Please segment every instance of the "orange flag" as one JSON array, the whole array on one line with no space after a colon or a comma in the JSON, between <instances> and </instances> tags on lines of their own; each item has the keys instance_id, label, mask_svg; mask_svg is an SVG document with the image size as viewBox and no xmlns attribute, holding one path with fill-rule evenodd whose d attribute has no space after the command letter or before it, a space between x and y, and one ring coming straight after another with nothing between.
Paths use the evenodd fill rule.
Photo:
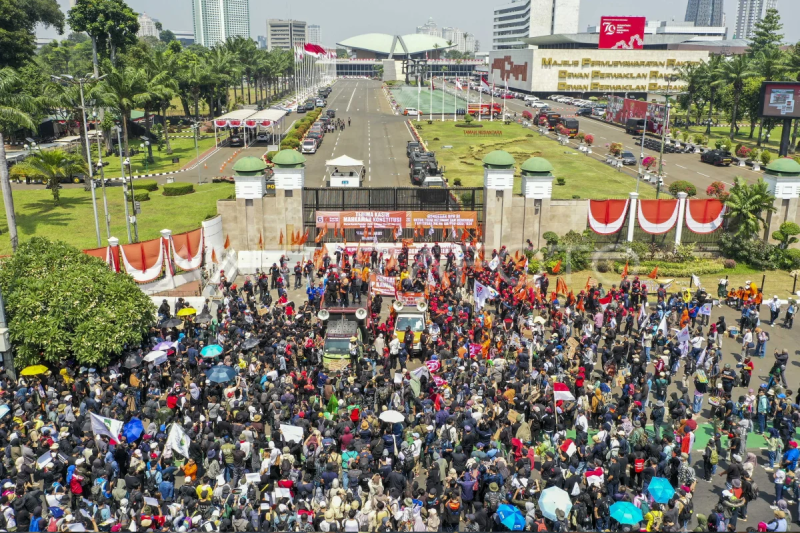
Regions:
<instances>
[{"instance_id":1,"label":"orange flag","mask_svg":"<svg viewBox=\"0 0 800 533\"><path fill-rule=\"evenodd\" d=\"M304 246L307 241L309 236L309 229L306 229L301 239L301 240L300 244Z\"/></svg>"},{"instance_id":2,"label":"orange flag","mask_svg":"<svg viewBox=\"0 0 800 533\"><path fill-rule=\"evenodd\" d=\"M295 244L298 245L302 244L301 242L302 236L300 231L299 228L296 232L295 239Z\"/></svg>"},{"instance_id":3,"label":"orange flag","mask_svg":"<svg viewBox=\"0 0 800 533\"><path fill-rule=\"evenodd\" d=\"M462 269L461 280L461 284L463 287L466 283L467 276L466 271L465 269Z\"/></svg>"},{"instance_id":4,"label":"orange flag","mask_svg":"<svg viewBox=\"0 0 800 533\"><path fill-rule=\"evenodd\" d=\"M587 292L592 286L592 280L591 276L589 277L588 277L585 289Z\"/></svg>"},{"instance_id":5,"label":"orange flag","mask_svg":"<svg viewBox=\"0 0 800 533\"><path fill-rule=\"evenodd\" d=\"M565 295L566 296L569 292L568 288L565 281L560 277L557 278L556 288L556 292L559 294Z\"/></svg>"},{"instance_id":6,"label":"orange flag","mask_svg":"<svg viewBox=\"0 0 800 533\"><path fill-rule=\"evenodd\" d=\"M656 266L648 275L649 278L653 279L657 279L658 275L658 266Z\"/></svg>"},{"instance_id":7,"label":"orange flag","mask_svg":"<svg viewBox=\"0 0 800 533\"><path fill-rule=\"evenodd\" d=\"M322 232L323 236L327 235L328 227L327 223L326 221L323 225Z\"/></svg>"},{"instance_id":8,"label":"orange flag","mask_svg":"<svg viewBox=\"0 0 800 533\"><path fill-rule=\"evenodd\" d=\"M290 232L289 237L291 247L292 245L293 247L296 243L295 234L294 232Z\"/></svg>"},{"instance_id":9,"label":"orange flag","mask_svg":"<svg viewBox=\"0 0 800 533\"><path fill-rule=\"evenodd\" d=\"M441 280L441 285L444 290L448 289L451 287L451 283L447 272L445 272Z\"/></svg>"},{"instance_id":10,"label":"orange flag","mask_svg":"<svg viewBox=\"0 0 800 533\"><path fill-rule=\"evenodd\" d=\"M622 272L621 277L624 278L628 275L628 261L626 261L626 263Z\"/></svg>"},{"instance_id":11,"label":"orange flag","mask_svg":"<svg viewBox=\"0 0 800 533\"><path fill-rule=\"evenodd\" d=\"M320 243L322 239L324 234L322 230L320 230L316 238L315 239L315 243Z\"/></svg>"},{"instance_id":12,"label":"orange flag","mask_svg":"<svg viewBox=\"0 0 800 533\"><path fill-rule=\"evenodd\" d=\"M280 230L279 241L279 245L281 245L282 246L284 242L284 237L282 229Z\"/></svg>"},{"instance_id":13,"label":"orange flag","mask_svg":"<svg viewBox=\"0 0 800 533\"><path fill-rule=\"evenodd\" d=\"M389 252L389 257L386 263L386 269L387 271L392 270L396 268L396 260L394 256L394 252L393 250Z\"/></svg>"},{"instance_id":14,"label":"orange flag","mask_svg":"<svg viewBox=\"0 0 800 533\"><path fill-rule=\"evenodd\" d=\"M230 240L228 235L226 235L226 237L224 245L224 249L228 249L230 246Z\"/></svg>"},{"instance_id":15,"label":"orange flag","mask_svg":"<svg viewBox=\"0 0 800 533\"><path fill-rule=\"evenodd\" d=\"M557 264L553 267L552 272L553 274L557 274L560 272L561 266L561 260L558 260Z\"/></svg>"},{"instance_id":16,"label":"orange flag","mask_svg":"<svg viewBox=\"0 0 800 533\"><path fill-rule=\"evenodd\" d=\"M259 239L259 248L263 250L263 237L261 233L260 232Z\"/></svg>"},{"instance_id":17,"label":"orange flag","mask_svg":"<svg viewBox=\"0 0 800 533\"><path fill-rule=\"evenodd\" d=\"M334 229L334 237L337 238L339 237L338 225L337 227L335 224Z\"/></svg>"},{"instance_id":18,"label":"orange flag","mask_svg":"<svg viewBox=\"0 0 800 533\"><path fill-rule=\"evenodd\" d=\"M218 259L217 258L215 249L212 248L212 256L211 258L213 263L218 263Z\"/></svg>"},{"instance_id":19,"label":"orange flag","mask_svg":"<svg viewBox=\"0 0 800 533\"><path fill-rule=\"evenodd\" d=\"M345 229L343 225L343 220L340 215L339 228L340 234L343 239L345 235Z\"/></svg>"},{"instance_id":20,"label":"orange flag","mask_svg":"<svg viewBox=\"0 0 800 533\"><path fill-rule=\"evenodd\" d=\"M480 225L479 225L475 227L476 231L476 234L478 239L481 239L483 235Z\"/></svg>"}]
</instances>

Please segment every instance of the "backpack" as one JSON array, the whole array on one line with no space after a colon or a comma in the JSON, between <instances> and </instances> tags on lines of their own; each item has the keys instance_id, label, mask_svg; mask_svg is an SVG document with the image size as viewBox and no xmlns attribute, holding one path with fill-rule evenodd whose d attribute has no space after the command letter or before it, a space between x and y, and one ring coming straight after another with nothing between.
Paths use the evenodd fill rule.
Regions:
<instances>
[{"instance_id":1,"label":"backpack","mask_svg":"<svg viewBox=\"0 0 800 533\"><path fill-rule=\"evenodd\" d=\"M538 519L533 522L534 530L532 531L541 532L545 532L547 531L547 527L545 522L544 519Z\"/></svg>"},{"instance_id":2,"label":"backpack","mask_svg":"<svg viewBox=\"0 0 800 533\"><path fill-rule=\"evenodd\" d=\"M718 464L719 460L719 455L717 450L716 447L713 447L710 455L710 459L709 460L711 465L715 465Z\"/></svg>"},{"instance_id":3,"label":"backpack","mask_svg":"<svg viewBox=\"0 0 800 533\"><path fill-rule=\"evenodd\" d=\"M759 495L759 488L756 482L755 481L751 481L751 486L748 498L751 501L758 499Z\"/></svg>"},{"instance_id":4,"label":"backpack","mask_svg":"<svg viewBox=\"0 0 800 533\"><path fill-rule=\"evenodd\" d=\"M691 499L687 497L687 499L683 506L679 515L679 520L684 521L691 521L693 517L693 504Z\"/></svg>"},{"instance_id":5,"label":"backpack","mask_svg":"<svg viewBox=\"0 0 800 533\"><path fill-rule=\"evenodd\" d=\"M402 465L405 472L409 472L412 471L415 465L413 453L409 452L404 454L404 457Z\"/></svg>"},{"instance_id":6,"label":"backpack","mask_svg":"<svg viewBox=\"0 0 800 533\"><path fill-rule=\"evenodd\" d=\"M634 470L636 473L640 473L643 471L644 467L644 462L645 462L643 458L636 458L634 462Z\"/></svg>"}]
</instances>

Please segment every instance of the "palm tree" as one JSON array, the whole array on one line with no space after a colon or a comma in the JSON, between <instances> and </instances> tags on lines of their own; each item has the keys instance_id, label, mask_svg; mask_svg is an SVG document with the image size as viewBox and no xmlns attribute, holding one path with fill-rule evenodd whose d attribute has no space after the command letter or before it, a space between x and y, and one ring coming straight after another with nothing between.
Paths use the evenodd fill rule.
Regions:
<instances>
[{"instance_id":1,"label":"palm tree","mask_svg":"<svg viewBox=\"0 0 800 533\"><path fill-rule=\"evenodd\" d=\"M208 64L205 59L198 56L195 60L182 68L181 77L188 88L191 95L195 110L195 122L199 123L199 100L204 85L208 84L212 76Z\"/></svg>"},{"instance_id":2,"label":"palm tree","mask_svg":"<svg viewBox=\"0 0 800 533\"><path fill-rule=\"evenodd\" d=\"M751 185L747 184L744 178L737 176L734 181L734 186L729 190L730 194L725 200L726 212L726 217L731 223L728 227L734 230L736 236L745 239L750 239L758 235L766 224L765 215L775 211L774 202L775 198L769 192L767 183L761 177L758 182Z\"/></svg>"},{"instance_id":3,"label":"palm tree","mask_svg":"<svg viewBox=\"0 0 800 533\"><path fill-rule=\"evenodd\" d=\"M148 90L148 76L144 69L131 66L113 66L107 60L104 64L104 70L107 74L106 78L93 90L93 95L103 104L118 110L122 121L123 135L125 154L129 154L128 124L132 110L148 104L152 100L152 95Z\"/></svg>"},{"instance_id":4,"label":"palm tree","mask_svg":"<svg viewBox=\"0 0 800 533\"><path fill-rule=\"evenodd\" d=\"M70 153L60 149L46 150L40 149L18 165L20 171L31 175L35 175L42 178L50 189L55 203L59 203L60 182L62 178L72 178L76 173L88 173L87 165L77 153Z\"/></svg>"},{"instance_id":5,"label":"palm tree","mask_svg":"<svg viewBox=\"0 0 800 533\"><path fill-rule=\"evenodd\" d=\"M730 140L734 141L735 128L737 121L738 107L745 80L757 74L752 67L750 58L743 54L722 63L716 73L719 78L712 83L718 86L729 84L733 86L733 93L734 97L730 130Z\"/></svg>"},{"instance_id":6,"label":"palm tree","mask_svg":"<svg viewBox=\"0 0 800 533\"><path fill-rule=\"evenodd\" d=\"M158 111L162 121L167 154L169 155L173 154L168 134L168 128L166 122L166 112L178 90L178 84L175 78L177 70L177 56L162 50L157 50L151 57L149 62L146 68L152 75L151 81L149 89L153 97L153 103ZM152 80L158 80L158 83L153 83Z\"/></svg>"},{"instance_id":7,"label":"palm tree","mask_svg":"<svg viewBox=\"0 0 800 533\"><path fill-rule=\"evenodd\" d=\"M20 91L21 82L12 68L2 68L0 72L0 181L7 220L11 245L14 252L18 249L18 236L15 215L13 197L9 179L9 174L4 145L4 134L15 131L20 128L34 129L36 125L30 114L36 110L37 104L34 99Z\"/></svg>"},{"instance_id":8,"label":"palm tree","mask_svg":"<svg viewBox=\"0 0 800 533\"><path fill-rule=\"evenodd\" d=\"M717 79L717 73L724 59L723 55L712 55L707 63L703 62L700 68L700 82L709 87L709 110L708 121L706 129L706 136L710 136L711 132L711 124L713 120L713 107L715 99L716 86L714 83Z\"/></svg>"}]
</instances>

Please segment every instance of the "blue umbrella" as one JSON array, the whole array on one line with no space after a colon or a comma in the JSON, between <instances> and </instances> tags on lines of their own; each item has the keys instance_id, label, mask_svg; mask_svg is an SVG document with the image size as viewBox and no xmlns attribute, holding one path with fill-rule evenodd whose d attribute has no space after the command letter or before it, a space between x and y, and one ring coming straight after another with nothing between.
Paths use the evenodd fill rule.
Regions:
<instances>
[{"instance_id":1,"label":"blue umbrella","mask_svg":"<svg viewBox=\"0 0 800 533\"><path fill-rule=\"evenodd\" d=\"M206 375L208 380L212 382L218 383L222 383L230 381L237 375L234 369L228 366L216 366L206 371Z\"/></svg>"},{"instance_id":2,"label":"blue umbrella","mask_svg":"<svg viewBox=\"0 0 800 533\"><path fill-rule=\"evenodd\" d=\"M610 509L610 517L621 524L636 525L643 520L642 511L633 504L629 502L615 502Z\"/></svg>"},{"instance_id":3,"label":"blue umbrella","mask_svg":"<svg viewBox=\"0 0 800 533\"><path fill-rule=\"evenodd\" d=\"M653 477L648 487L648 491L656 503L666 504L674 494L676 492L667 478Z\"/></svg>"},{"instance_id":4,"label":"blue umbrella","mask_svg":"<svg viewBox=\"0 0 800 533\"><path fill-rule=\"evenodd\" d=\"M556 510L561 509L566 517L572 509L572 503L569 494L558 487L553 486L545 489L541 493L539 501L539 506L543 516L553 521L557 520Z\"/></svg>"},{"instance_id":5,"label":"blue umbrella","mask_svg":"<svg viewBox=\"0 0 800 533\"><path fill-rule=\"evenodd\" d=\"M204 347L201 351L201 355L208 358L215 357L219 355L223 352L223 348L220 345L214 344Z\"/></svg>"},{"instance_id":6,"label":"blue umbrella","mask_svg":"<svg viewBox=\"0 0 800 533\"><path fill-rule=\"evenodd\" d=\"M496 511L502 525L512 531L521 531L525 528L526 522L525 518L517 507L506 504L501 504Z\"/></svg>"},{"instance_id":7,"label":"blue umbrella","mask_svg":"<svg viewBox=\"0 0 800 533\"><path fill-rule=\"evenodd\" d=\"M144 432L143 424L141 420L133 416L123 427L122 431L122 435L125 436L128 442L133 442L139 439Z\"/></svg>"}]
</instances>

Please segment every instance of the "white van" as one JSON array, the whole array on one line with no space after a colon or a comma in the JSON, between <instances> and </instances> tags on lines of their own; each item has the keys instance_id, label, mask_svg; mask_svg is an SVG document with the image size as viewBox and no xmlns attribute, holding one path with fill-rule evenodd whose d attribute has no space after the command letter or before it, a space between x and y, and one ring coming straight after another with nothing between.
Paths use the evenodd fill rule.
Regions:
<instances>
[{"instance_id":1,"label":"white van","mask_svg":"<svg viewBox=\"0 0 800 533\"><path fill-rule=\"evenodd\" d=\"M531 102L538 101L539 99L538 97L530 95L526 95L524 98L524 101L527 102Z\"/></svg>"}]
</instances>

